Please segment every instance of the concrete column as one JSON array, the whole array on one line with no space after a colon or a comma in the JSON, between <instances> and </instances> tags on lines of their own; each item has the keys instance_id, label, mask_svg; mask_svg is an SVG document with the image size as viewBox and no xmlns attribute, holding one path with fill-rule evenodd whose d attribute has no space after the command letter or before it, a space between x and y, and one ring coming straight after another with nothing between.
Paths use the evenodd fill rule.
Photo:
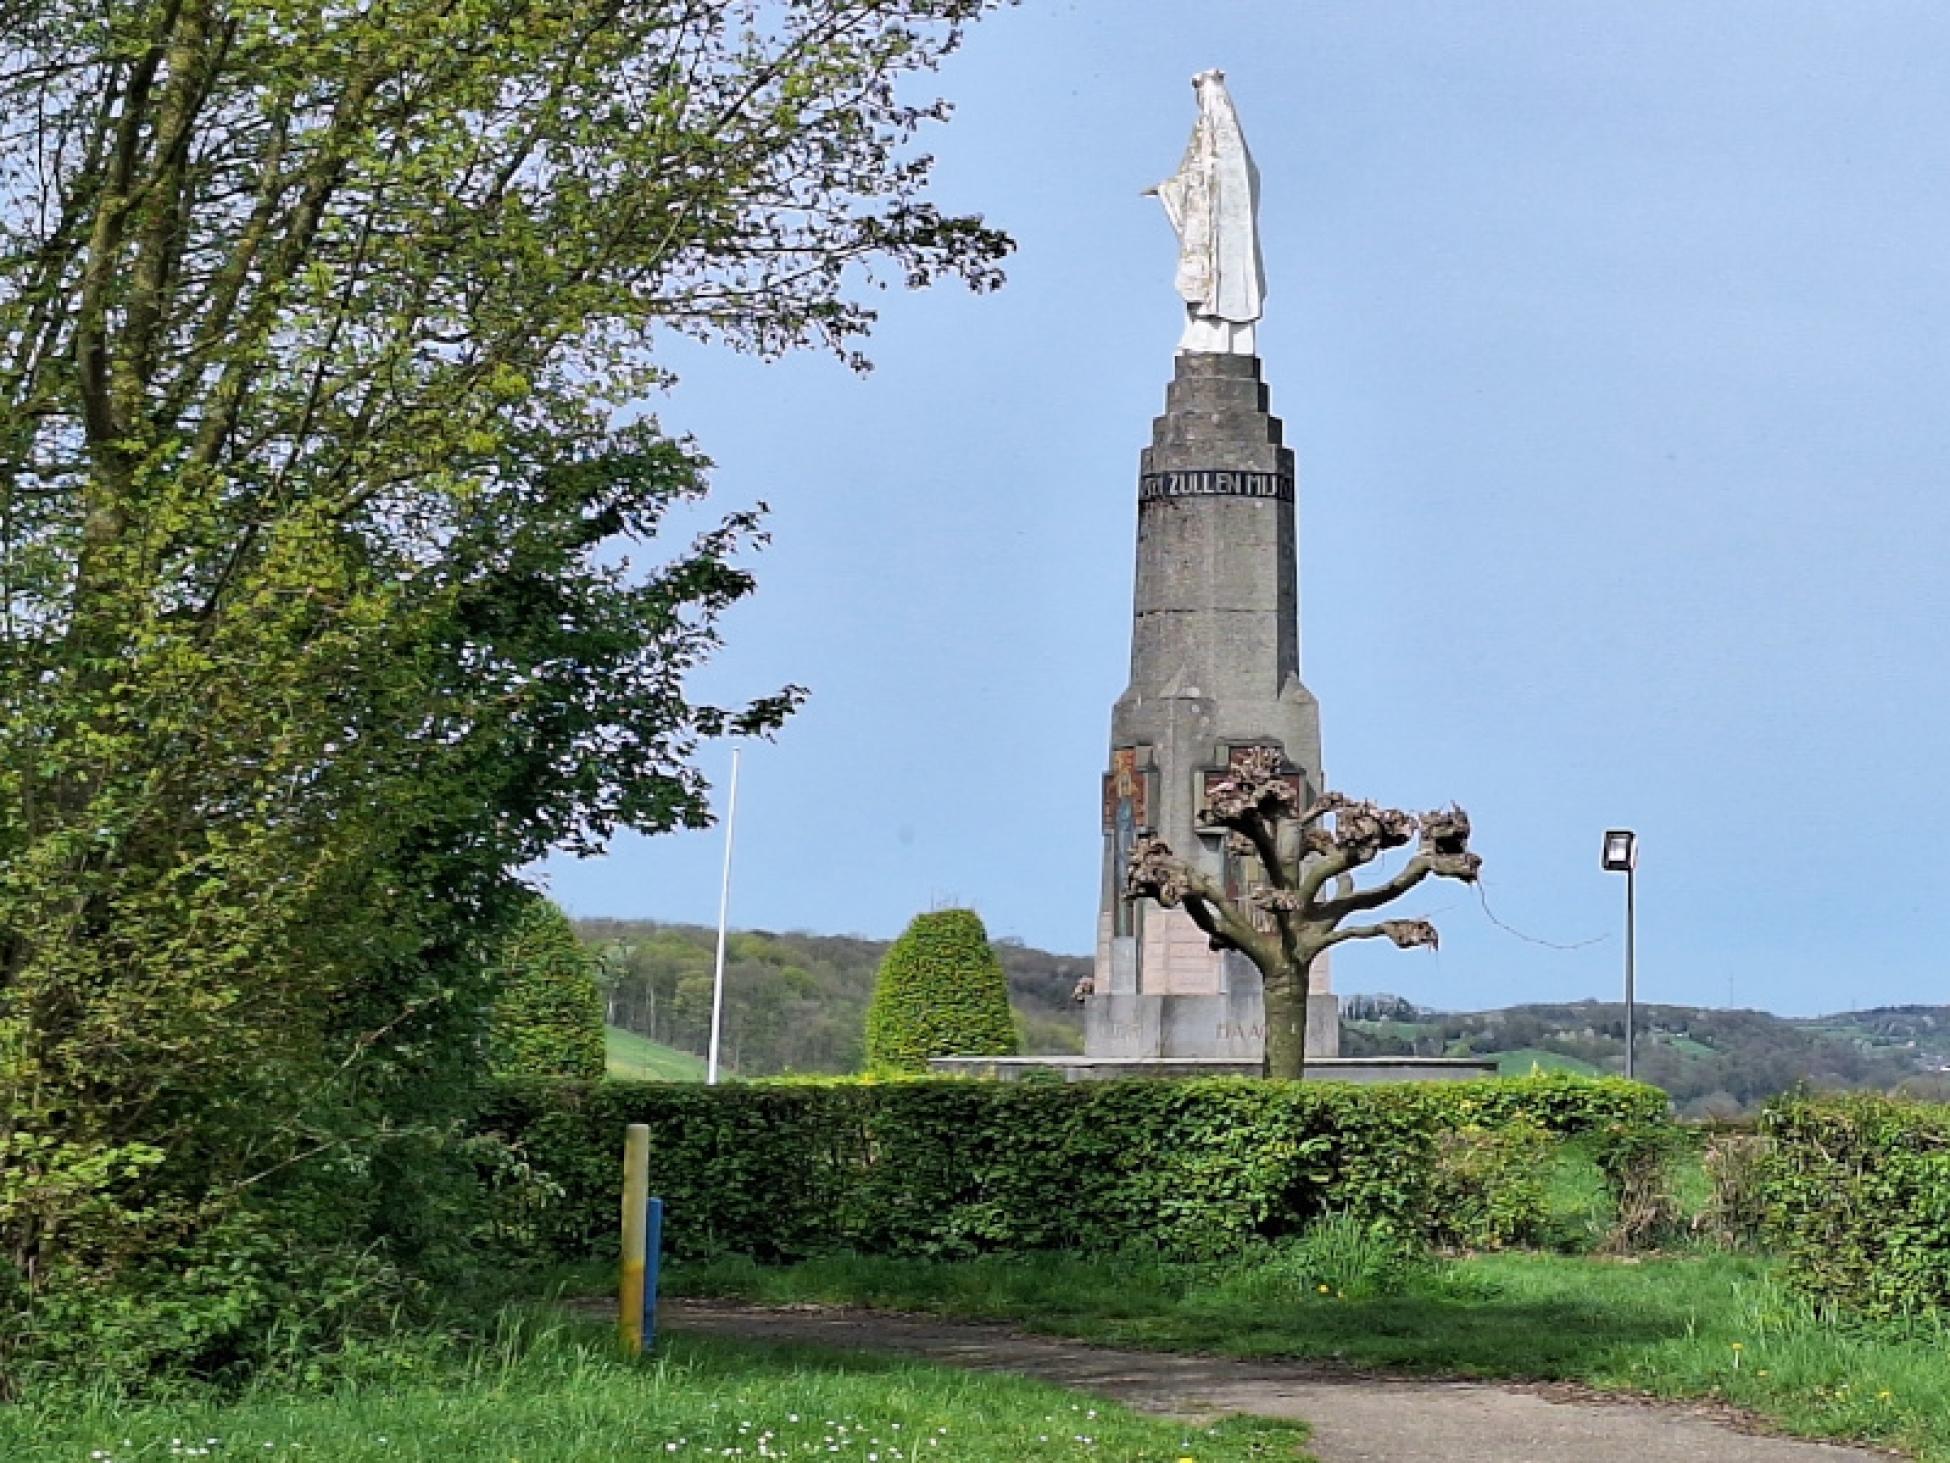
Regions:
<instances>
[{"instance_id":1,"label":"concrete column","mask_svg":"<svg viewBox=\"0 0 1950 1463\"><path fill-rule=\"evenodd\" d=\"M1223 841L1196 828L1204 773L1222 767L1233 746L1276 744L1317 793L1322 786L1318 703L1300 680L1296 468L1255 356L1181 353L1162 414L1141 457L1130 682L1112 712L1111 747L1135 753L1122 766L1143 769L1144 785L1136 799L1107 797L1107 817L1142 808L1144 826L1220 880L1226 875ZM1260 1055L1265 1017L1257 980L1236 980L1183 913L1146 906L1140 922L1118 916L1122 877L1118 834L1107 834L1095 1000L1117 992L1118 1012L1088 1013L1086 1050L1095 1056L1116 1032L1119 1045L1158 1043L1162 1057ZM1309 1012L1309 1054L1338 1053L1338 1028L1318 988ZM1153 1019L1136 1013L1144 1002L1171 1003Z\"/></svg>"}]
</instances>

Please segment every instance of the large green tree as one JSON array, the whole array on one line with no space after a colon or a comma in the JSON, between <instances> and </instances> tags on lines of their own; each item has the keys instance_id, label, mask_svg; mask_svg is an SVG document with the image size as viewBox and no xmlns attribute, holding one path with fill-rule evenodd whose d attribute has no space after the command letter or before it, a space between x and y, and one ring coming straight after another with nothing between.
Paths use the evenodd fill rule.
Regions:
<instances>
[{"instance_id":1,"label":"large green tree","mask_svg":"<svg viewBox=\"0 0 1950 1463\"><path fill-rule=\"evenodd\" d=\"M436 1138L459 1073L478 1067L485 957L517 894L513 872L551 848L593 851L619 826L654 832L707 818L692 755L701 737L773 728L798 696L791 688L730 709L692 704L684 678L715 645L717 616L752 587L736 556L760 535L748 511L640 564L615 545L649 541L669 508L704 491L703 458L635 412L670 380L653 347L661 329L766 354L819 345L859 364L865 280L994 282L1005 238L928 201L929 161L911 143L943 106L905 93L993 0L88 0L0 0L0 835L0 1307L31 1297L41 1323L0 1337L47 1336L78 1286L239 1292L221 1273L256 1245L279 1276L297 1273L283 1225L319 1215L320 1243L400 1259L429 1238L386 1187L425 1169L396 1155ZM263 1320L245 1305L150 1337L155 1354L224 1366Z\"/></svg>"}]
</instances>

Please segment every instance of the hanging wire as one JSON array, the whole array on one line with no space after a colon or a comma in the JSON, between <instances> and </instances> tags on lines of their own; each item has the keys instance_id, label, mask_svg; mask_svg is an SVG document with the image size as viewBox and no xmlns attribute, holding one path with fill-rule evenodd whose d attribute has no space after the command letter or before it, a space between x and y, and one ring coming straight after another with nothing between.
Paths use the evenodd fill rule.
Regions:
<instances>
[{"instance_id":1,"label":"hanging wire","mask_svg":"<svg viewBox=\"0 0 1950 1463\"><path fill-rule=\"evenodd\" d=\"M1484 882L1479 878L1476 882L1476 888L1483 911L1492 924L1524 942L1559 951L1573 951L1608 942L1611 937L1606 934L1573 943L1559 943L1533 936L1515 928L1501 920L1489 906Z\"/></svg>"}]
</instances>

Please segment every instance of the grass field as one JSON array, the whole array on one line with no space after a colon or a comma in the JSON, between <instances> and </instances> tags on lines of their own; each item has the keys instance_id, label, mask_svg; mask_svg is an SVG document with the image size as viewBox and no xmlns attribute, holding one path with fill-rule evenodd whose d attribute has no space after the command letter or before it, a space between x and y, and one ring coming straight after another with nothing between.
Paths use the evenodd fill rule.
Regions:
<instances>
[{"instance_id":1,"label":"grass field","mask_svg":"<svg viewBox=\"0 0 1950 1463\"><path fill-rule=\"evenodd\" d=\"M0 1456L12 1463L140 1463L189 1457L315 1460L327 1463L583 1463L586 1459L819 1458L874 1463L1111 1459L1145 1463L1295 1463L1306 1458L1302 1428L1240 1418L1205 1429L1145 1418L1113 1405L1028 1381L821 1351L673 1340L653 1359L630 1365L617 1358L608 1328L560 1322L518 1326L450 1372L309 1395L264 1391L227 1404L209 1401L124 1407L102 1402L0 1409Z\"/></svg>"},{"instance_id":2,"label":"grass field","mask_svg":"<svg viewBox=\"0 0 1950 1463\"><path fill-rule=\"evenodd\" d=\"M1407 1264L1390 1295L1272 1253L1256 1260L1197 1266L1042 1257L942 1263L837 1258L776 1269L739 1261L675 1269L668 1282L683 1293L777 1302L844 1302L1016 1323L1040 1332L1120 1346L1265 1358L1290 1357L1443 1375L1574 1381L1604 1389L1731 1402L1799 1435L1877 1442L1915 1452L1925 1459L1950 1460L1950 1333L1902 1338L1848 1333L1785 1291L1767 1262L1718 1254L1620 1261L1526 1253Z\"/></svg>"},{"instance_id":3,"label":"grass field","mask_svg":"<svg viewBox=\"0 0 1950 1463\"><path fill-rule=\"evenodd\" d=\"M1591 1064L1578 1059L1542 1049L1526 1048L1496 1053L1499 1075L1528 1075L1534 1070L1546 1072L1562 1071L1582 1075L1597 1075L1598 1069Z\"/></svg>"},{"instance_id":4,"label":"grass field","mask_svg":"<svg viewBox=\"0 0 1950 1463\"><path fill-rule=\"evenodd\" d=\"M700 1058L615 1027L605 1027L608 1076L631 1080L704 1081L707 1063Z\"/></svg>"},{"instance_id":5,"label":"grass field","mask_svg":"<svg viewBox=\"0 0 1950 1463\"><path fill-rule=\"evenodd\" d=\"M1412 1040L1430 1036L1439 1036L1442 1030L1440 1023L1426 1023L1391 1020L1344 1020L1344 1025L1369 1035L1400 1038Z\"/></svg>"}]
</instances>

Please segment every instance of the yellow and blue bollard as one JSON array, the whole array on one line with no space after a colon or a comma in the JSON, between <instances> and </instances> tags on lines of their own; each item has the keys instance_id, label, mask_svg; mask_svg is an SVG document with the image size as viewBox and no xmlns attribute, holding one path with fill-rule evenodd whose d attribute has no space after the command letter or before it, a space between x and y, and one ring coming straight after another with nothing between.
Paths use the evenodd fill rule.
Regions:
<instances>
[{"instance_id":1,"label":"yellow and blue bollard","mask_svg":"<svg viewBox=\"0 0 1950 1463\"><path fill-rule=\"evenodd\" d=\"M657 1290L659 1282L663 1202L648 1196L649 1127L634 1123L626 1129L618 1316L619 1335L626 1354L636 1356L654 1342Z\"/></svg>"},{"instance_id":2,"label":"yellow and blue bollard","mask_svg":"<svg viewBox=\"0 0 1950 1463\"><path fill-rule=\"evenodd\" d=\"M653 1348L655 1344L664 1202L661 1198L652 1197L647 1200L646 1227L646 1267L641 1326L644 1348Z\"/></svg>"}]
</instances>

